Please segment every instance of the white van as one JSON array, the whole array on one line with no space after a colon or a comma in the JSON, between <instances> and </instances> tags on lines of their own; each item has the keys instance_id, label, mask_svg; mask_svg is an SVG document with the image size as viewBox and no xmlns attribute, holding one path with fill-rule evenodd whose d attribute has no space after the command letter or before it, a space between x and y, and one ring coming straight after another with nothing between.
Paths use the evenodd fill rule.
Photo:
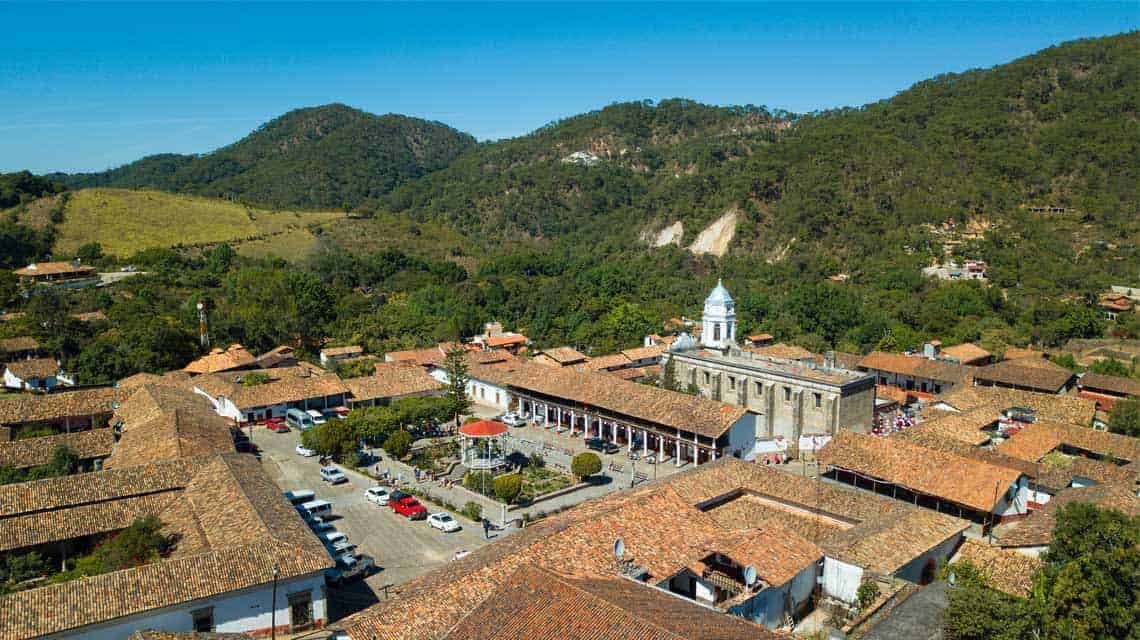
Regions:
<instances>
[{"instance_id":1,"label":"white van","mask_svg":"<svg viewBox=\"0 0 1140 640\"><path fill-rule=\"evenodd\" d=\"M332 514L332 503L325 500L315 500L310 502L302 503L297 508L310 517L324 517Z\"/></svg>"},{"instance_id":2,"label":"white van","mask_svg":"<svg viewBox=\"0 0 1140 640\"><path fill-rule=\"evenodd\" d=\"M289 500L292 505L297 505L313 501L316 496L315 492L310 490L295 490L284 492L285 497Z\"/></svg>"},{"instance_id":3,"label":"white van","mask_svg":"<svg viewBox=\"0 0 1140 640\"><path fill-rule=\"evenodd\" d=\"M337 531L331 531L320 535L321 540L326 546L334 547L339 543L347 543L347 537L343 532Z\"/></svg>"},{"instance_id":4,"label":"white van","mask_svg":"<svg viewBox=\"0 0 1140 640\"><path fill-rule=\"evenodd\" d=\"M315 425L325 424L327 420L323 413L319 411L315 410L308 410L306 413L309 415Z\"/></svg>"},{"instance_id":5,"label":"white van","mask_svg":"<svg viewBox=\"0 0 1140 640\"><path fill-rule=\"evenodd\" d=\"M315 426L313 419L307 412L295 408L287 409L285 418L288 425L303 431L311 428Z\"/></svg>"}]
</instances>

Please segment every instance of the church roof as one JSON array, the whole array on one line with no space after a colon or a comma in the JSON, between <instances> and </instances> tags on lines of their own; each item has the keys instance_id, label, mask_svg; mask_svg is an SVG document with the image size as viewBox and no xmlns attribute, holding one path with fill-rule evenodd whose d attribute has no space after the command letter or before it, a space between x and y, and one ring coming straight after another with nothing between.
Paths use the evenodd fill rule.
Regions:
<instances>
[{"instance_id":1,"label":"church roof","mask_svg":"<svg viewBox=\"0 0 1140 640\"><path fill-rule=\"evenodd\" d=\"M716 286L706 299L705 304L707 305L724 305L733 303L733 299L719 278Z\"/></svg>"}]
</instances>

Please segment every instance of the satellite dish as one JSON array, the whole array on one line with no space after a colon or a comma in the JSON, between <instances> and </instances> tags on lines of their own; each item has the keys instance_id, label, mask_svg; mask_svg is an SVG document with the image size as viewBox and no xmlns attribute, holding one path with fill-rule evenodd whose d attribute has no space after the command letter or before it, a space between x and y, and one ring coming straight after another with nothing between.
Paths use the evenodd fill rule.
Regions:
<instances>
[{"instance_id":1,"label":"satellite dish","mask_svg":"<svg viewBox=\"0 0 1140 640\"><path fill-rule=\"evenodd\" d=\"M616 559L620 561L624 555L625 551L625 545L624 541L620 537L614 541L613 546L613 553Z\"/></svg>"},{"instance_id":2,"label":"satellite dish","mask_svg":"<svg viewBox=\"0 0 1140 640\"><path fill-rule=\"evenodd\" d=\"M749 587L755 584L757 580L757 571L755 567L751 565L747 565L749 566L744 567L743 573L743 577L745 582Z\"/></svg>"}]
</instances>

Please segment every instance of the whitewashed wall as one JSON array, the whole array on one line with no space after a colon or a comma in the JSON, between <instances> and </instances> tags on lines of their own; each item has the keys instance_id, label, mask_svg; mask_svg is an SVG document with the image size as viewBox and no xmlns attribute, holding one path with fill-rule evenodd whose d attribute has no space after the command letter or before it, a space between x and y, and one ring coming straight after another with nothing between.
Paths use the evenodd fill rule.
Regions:
<instances>
[{"instance_id":1,"label":"whitewashed wall","mask_svg":"<svg viewBox=\"0 0 1140 640\"><path fill-rule=\"evenodd\" d=\"M827 556L824 561L823 580L823 589L826 594L848 603L855 603L857 590L861 583L863 575L863 568Z\"/></svg>"},{"instance_id":2,"label":"whitewashed wall","mask_svg":"<svg viewBox=\"0 0 1140 640\"><path fill-rule=\"evenodd\" d=\"M231 633L264 631L268 636L271 625L271 613L272 584L259 587L190 602L177 606L120 619L110 623L89 626L66 633L48 636L52 638L81 638L85 640L124 640L137 630L150 629L177 632L193 631L191 611L213 606L216 631ZM314 620L319 621L321 626L327 623L323 573L295 580L279 582L277 587L276 624L280 629L290 624L289 595L308 591L312 599Z\"/></svg>"}]
</instances>

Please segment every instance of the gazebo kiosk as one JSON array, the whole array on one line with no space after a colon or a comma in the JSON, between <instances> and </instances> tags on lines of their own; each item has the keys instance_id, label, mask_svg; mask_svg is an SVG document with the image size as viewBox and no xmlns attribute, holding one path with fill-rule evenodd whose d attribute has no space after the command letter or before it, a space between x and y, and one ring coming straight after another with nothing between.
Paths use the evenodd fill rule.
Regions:
<instances>
[{"instance_id":1,"label":"gazebo kiosk","mask_svg":"<svg viewBox=\"0 0 1140 640\"><path fill-rule=\"evenodd\" d=\"M459 427L461 459L461 464L469 469L478 470L486 470L498 468L506 463L497 438L508 432L507 426L499 422L487 420L482 420L466 424Z\"/></svg>"}]
</instances>

